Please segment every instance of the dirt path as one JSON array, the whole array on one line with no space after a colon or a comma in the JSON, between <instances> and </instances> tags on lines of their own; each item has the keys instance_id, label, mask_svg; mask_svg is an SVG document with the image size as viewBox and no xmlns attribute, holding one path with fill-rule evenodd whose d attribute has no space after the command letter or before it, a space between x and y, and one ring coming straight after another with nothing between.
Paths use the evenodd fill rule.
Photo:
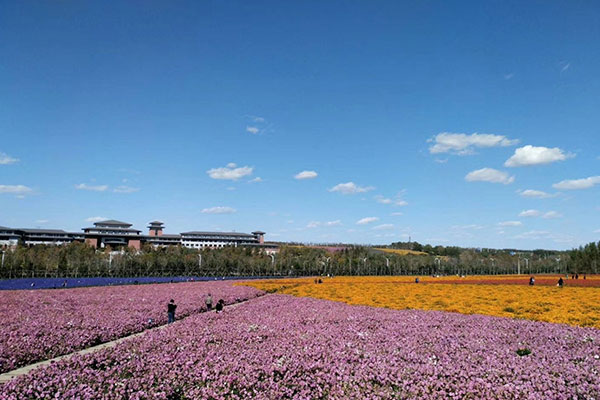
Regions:
<instances>
[{"instance_id":1,"label":"dirt path","mask_svg":"<svg viewBox=\"0 0 600 400\"><path fill-rule=\"evenodd\" d=\"M171 326L167 324L148 329L141 332L129 335L121 338L67 354L51 359L42 361L32 364L1 374L0 375L0 385L7 382L13 378L16 377L27 374L31 371L39 367L46 365L77 355L82 355L94 352L106 348L113 347L122 342L128 340L141 336L148 332L169 328L167 327ZM250 301L270 295L266 294L264 295L225 306L226 309L232 309ZM191 316L198 315L199 313L194 313L176 321L172 324L176 324ZM201 314L209 311L202 311Z\"/></svg>"}]
</instances>

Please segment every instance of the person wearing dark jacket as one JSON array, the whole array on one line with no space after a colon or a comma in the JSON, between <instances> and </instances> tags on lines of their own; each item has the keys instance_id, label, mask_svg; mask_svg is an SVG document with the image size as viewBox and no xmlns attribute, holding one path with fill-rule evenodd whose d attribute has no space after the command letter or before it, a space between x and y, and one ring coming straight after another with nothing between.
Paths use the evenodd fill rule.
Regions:
<instances>
[{"instance_id":1,"label":"person wearing dark jacket","mask_svg":"<svg viewBox=\"0 0 600 400\"><path fill-rule=\"evenodd\" d=\"M168 320L168 324L170 324L174 322L175 320L175 311L177 307L173 299L171 299L167 307Z\"/></svg>"}]
</instances>

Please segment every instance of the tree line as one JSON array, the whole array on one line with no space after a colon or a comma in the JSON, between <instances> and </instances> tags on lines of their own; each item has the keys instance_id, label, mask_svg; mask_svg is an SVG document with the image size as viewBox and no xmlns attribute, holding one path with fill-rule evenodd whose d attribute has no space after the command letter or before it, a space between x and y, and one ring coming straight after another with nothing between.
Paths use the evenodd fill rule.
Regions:
<instances>
[{"instance_id":1,"label":"tree line","mask_svg":"<svg viewBox=\"0 0 600 400\"><path fill-rule=\"evenodd\" d=\"M118 252L107 249L95 249L83 243L76 242L63 246L38 245L31 247L20 246L4 250L0 278L45 277L99 277L185 276L279 276L350 275L447 275L506 274L523 273L527 274L581 272L594 273L598 258L598 245L591 244L571 252L554 252L542 251L520 252L489 249L476 250L447 247L445 251L436 250L420 255L401 255L385 252L369 246L345 246L332 252L324 248L303 246L281 245L279 253L269 256L263 249L247 247L227 247L220 249L191 249L180 246L160 247L145 246L139 251L127 248Z\"/></svg>"}]
</instances>

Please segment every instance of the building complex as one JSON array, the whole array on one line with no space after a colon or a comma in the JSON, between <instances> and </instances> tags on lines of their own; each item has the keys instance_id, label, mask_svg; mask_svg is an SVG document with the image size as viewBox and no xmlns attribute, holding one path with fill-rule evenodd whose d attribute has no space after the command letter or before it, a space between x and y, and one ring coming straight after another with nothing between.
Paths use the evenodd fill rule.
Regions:
<instances>
[{"instance_id":1,"label":"building complex","mask_svg":"<svg viewBox=\"0 0 600 400\"><path fill-rule=\"evenodd\" d=\"M132 224L114 220L107 220L94 223L92 227L83 228L83 233L76 233L53 229L16 229L0 226L0 246L13 247L20 243L27 246L42 244L62 245L76 241L84 242L96 248L108 248L114 249L129 247L139 250L143 244L149 244L157 247L179 245L189 248L199 249L212 248L222 248L228 246L241 246L260 247L272 251L278 247L273 244L265 244L264 239L265 232L257 231L250 233L226 232L191 231L178 234L163 234L164 224L159 221L153 221L148 224L148 235L143 235L141 230L132 228Z\"/></svg>"}]
</instances>

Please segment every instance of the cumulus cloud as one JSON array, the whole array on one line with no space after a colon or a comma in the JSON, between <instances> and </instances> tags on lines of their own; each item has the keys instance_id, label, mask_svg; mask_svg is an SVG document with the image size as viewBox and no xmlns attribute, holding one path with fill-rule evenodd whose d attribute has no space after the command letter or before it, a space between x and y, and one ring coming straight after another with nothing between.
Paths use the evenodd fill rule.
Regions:
<instances>
[{"instance_id":1,"label":"cumulus cloud","mask_svg":"<svg viewBox=\"0 0 600 400\"><path fill-rule=\"evenodd\" d=\"M523 222L519 221L506 221L498 223L499 226L504 227L512 227L521 226Z\"/></svg>"},{"instance_id":2,"label":"cumulus cloud","mask_svg":"<svg viewBox=\"0 0 600 400\"><path fill-rule=\"evenodd\" d=\"M379 218L377 217L366 217L357 221L356 224L363 225L365 225L379 220Z\"/></svg>"},{"instance_id":3,"label":"cumulus cloud","mask_svg":"<svg viewBox=\"0 0 600 400\"><path fill-rule=\"evenodd\" d=\"M405 206L409 203L402 198L404 192L400 192L393 198L387 198L381 195L379 195L375 196L375 200L379 203L384 204L388 204L398 206Z\"/></svg>"},{"instance_id":4,"label":"cumulus cloud","mask_svg":"<svg viewBox=\"0 0 600 400\"><path fill-rule=\"evenodd\" d=\"M341 226L342 224L341 220L335 220L333 221L322 222L318 221L311 221L307 224L307 228L315 228L321 226L331 227L336 226Z\"/></svg>"},{"instance_id":5,"label":"cumulus cloud","mask_svg":"<svg viewBox=\"0 0 600 400\"><path fill-rule=\"evenodd\" d=\"M89 185L82 183L81 184L75 185L75 188L79 190L93 191L102 192L107 190L108 189L108 185Z\"/></svg>"},{"instance_id":6,"label":"cumulus cloud","mask_svg":"<svg viewBox=\"0 0 600 400\"><path fill-rule=\"evenodd\" d=\"M207 171L207 173L212 179L229 180L237 180L245 176L252 174L253 170L253 167L243 166L245 167L239 167L234 163L229 163L226 167L214 168Z\"/></svg>"},{"instance_id":7,"label":"cumulus cloud","mask_svg":"<svg viewBox=\"0 0 600 400\"><path fill-rule=\"evenodd\" d=\"M552 185L555 189L562 190L574 190L587 189L592 187L600 183L600 176L594 176L586 178L571 180L564 180L558 183Z\"/></svg>"},{"instance_id":8,"label":"cumulus cloud","mask_svg":"<svg viewBox=\"0 0 600 400\"><path fill-rule=\"evenodd\" d=\"M515 236L514 238L519 239L533 239L533 240L549 238L551 236L551 232L542 230L531 230L533 231L528 231Z\"/></svg>"},{"instance_id":9,"label":"cumulus cloud","mask_svg":"<svg viewBox=\"0 0 600 400\"><path fill-rule=\"evenodd\" d=\"M261 182L264 180L260 177L256 177L252 179L248 182L251 183L256 183Z\"/></svg>"},{"instance_id":10,"label":"cumulus cloud","mask_svg":"<svg viewBox=\"0 0 600 400\"><path fill-rule=\"evenodd\" d=\"M12 157L5 153L1 152L0 153L0 165L6 165L16 163L20 160L19 159Z\"/></svg>"},{"instance_id":11,"label":"cumulus cloud","mask_svg":"<svg viewBox=\"0 0 600 400\"><path fill-rule=\"evenodd\" d=\"M534 198L547 198L553 197L557 196L554 194L550 194L543 191L527 189L528 190L518 191L519 195L523 197Z\"/></svg>"},{"instance_id":12,"label":"cumulus cloud","mask_svg":"<svg viewBox=\"0 0 600 400\"><path fill-rule=\"evenodd\" d=\"M214 206L216 207L205 208L201 211L202 213L209 214L232 214L236 212L237 210L231 207L223 206Z\"/></svg>"},{"instance_id":13,"label":"cumulus cloud","mask_svg":"<svg viewBox=\"0 0 600 400\"><path fill-rule=\"evenodd\" d=\"M26 186L22 185L0 185L0 194L5 193L10 194L23 195L32 193L33 191L32 189Z\"/></svg>"},{"instance_id":14,"label":"cumulus cloud","mask_svg":"<svg viewBox=\"0 0 600 400\"><path fill-rule=\"evenodd\" d=\"M116 187L113 191L116 193L132 193L137 192L141 189L139 188L133 187L123 185Z\"/></svg>"},{"instance_id":15,"label":"cumulus cloud","mask_svg":"<svg viewBox=\"0 0 600 400\"><path fill-rule=\"evenodd\" d=\"M563 217L563 215L555 211L549 211L542 215L542 218L549 219L559 218Z\"/></svg>"},{"instance_id":16,"label":"cumulus cloud","mask_svg":"<svg viewBox=\"0 0 600 400\"><path fill-rule=\"evenodd\" d=\"M378 225L372 228L374 230L390 230L394 229L394 226L395 225L387 223L389 224L384 224Z\"/></svg>"},{"instance_id":17,"label":"cumulus cloud","mask_svg":"<svg viewBox=\"0 0 600 400\"><path fill-rule=\"evenodd\" d=\"M443 153L451 153L461 155L474 154L474 148L504 147L517 144L519 140L511 140L502 135L484 134L474 133L470 135L462 133L454 133L444 132L437 135L428 141L434 143L429 149L430 153L434 154Z\"/></svg>"},{"instance_id":18,"label":"cumulus cloud","mask_svg":"<svg viewBox=\"0 0 600 400\"><path fill-rule=\"evenodd\" d=\"M348 182L346 183L341 183L328 190L331 192L337 192L341 193L345 195L350 194L362 193L370 191L375 188L370 186L364 187L359 186L352 182Z\"/></svg>"},{"instance_id":19,"label":"cumulus cloud","mask_svg":"<svg viewBox=\"0 0 600 400\"><path fill-rule=\"evenodd\" d=\"M505 172L490 168L481 168L483 169L476 170L469 173L465 176L465 180L471 182L478 181L496 183L509 184L514 182L514 176L510 176Z\"/></svg>"},{"instance_id":20,"label":"cumulus cloud","mask_svg":"<svg viewBox=\"0 0 600 400\"><path fill-rule=\"evenodd\" d=\"M559 148L536 147L536 146L527 145L516 149L514 154L503 164L507 167L521 167L526 166L541 165L559 161L563 161L574 156L574 155L566 153Z\"/></svg>"},{"instance_id":21,"label":"cumulus cloud","mask_svg":"<svg viewBox=\"0 0 600 400\"><path fill-rule=\"evenodd\" d=\"M517 216L522 217L537 217L541 215L541 212L538 210L531 209L529 210L525 210L518 214L520 215Z\"/></svg>"},{"instance_id":22,"label":"cumulus cloud","mask_svg":"<svg viewBox=\"0 0 600 400\"><path fill-rule=\"evenodd\" d=\"M342 225L341 220L336 220L334 221L327 221L325 224L325 226L338 226Z\"/></svg>"},{"instance_id":23,"label":"cumulus cloud","mask_svg":"<svg viewBox=\"0 0 600 400\"><path fill-rule=\"evenodd\" d=\"M294 176L295 179L300 180L309 179L313 179L317 177L318 176L317 172L309 170L305 170L300 172Z\"/></svg>"},{"instance_id":24,"label":"cumulus cloud","mask_svg":"<svg viewBox=\"0 0 600 400\"><path fill-rule=\"evenodd\" d=\"M258 127L254 126L247 126L246 129L246 131L252 134L257 134L261 131L260 130Z\"/></svg>"},{"instance_id":25,"label":"cumulus cloud","mask_svg":"<svg viewBox=\"0 0 600 400\"><path fill-rule=\"evenodd\" d=\"M103 221L108 220L108 218L106 217L97 216L95 217L90 217L85 219L86 222L91 222L91 223Z\"/></svg>"}]
</instances>

